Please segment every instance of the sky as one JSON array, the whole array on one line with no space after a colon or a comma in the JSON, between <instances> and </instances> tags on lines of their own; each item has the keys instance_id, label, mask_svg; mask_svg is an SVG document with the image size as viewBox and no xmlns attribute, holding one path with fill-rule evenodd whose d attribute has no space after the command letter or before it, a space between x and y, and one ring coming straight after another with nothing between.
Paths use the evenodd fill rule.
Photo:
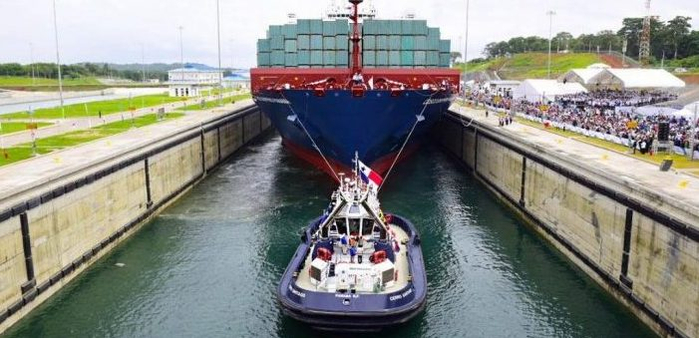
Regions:
<instances>
[{"instance_id":1,"label":"sky","mask_svg":"<svg viewBox=\"0 0 699 338\"><path fill-rule=\"evenodd\" d=\"M61 63L96 62L129 63L180 63L179 25L182 29L185 62L205 63L214 67L218 64L217 47L216 0L55 0ZM468 59L480 57L486 44L493 41L507 40L512 37L536 35L546 37L549 33L549 18L545 13L551 9L557 13L553 18L553 32L567 31L574 35L595 33L607 29L618 30L624 17L639 17L645 15L645 0L470 0L468 44ZM232 0L220 0L222 67L253 68L256 62L256 39L264 38L268 25L287 23L287 13L295 13L300 18L320 18L330 0L256 0L252 1ZM56 62L52 0L0 0L0 63L11 62L28 63L33 59L37 61ZM430 27L441 27L442 37L452 40L452 50L463 51L466 32L466 0L372 0L380 18L398 18L406 13L415 13L417 18L426 19ZM692 17L693 30L699 30L699 6L697 0L653 0L650 12L665 21L679 15Z\"/></svg>"}]
</instances>

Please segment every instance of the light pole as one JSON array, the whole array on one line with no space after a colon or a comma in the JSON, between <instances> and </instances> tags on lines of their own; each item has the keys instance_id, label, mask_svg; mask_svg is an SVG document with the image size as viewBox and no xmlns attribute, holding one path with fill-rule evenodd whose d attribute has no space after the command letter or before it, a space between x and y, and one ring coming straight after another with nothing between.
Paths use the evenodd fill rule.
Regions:
<instances>
[{"instance_id":1,"label":"light pole","mask_svg":"<svg viewBox=\"0 0 699 338\"><path fill-rule=\"evenodd\" d=\"M32 81L32 85L35 86L36 85L35 76L35 71L34 56L33 43L30 43L30 57L31 67Z\"/></svg>"},{"instance_id":2,"label":"light pole","mask_svg":"<svg viewBox=\"0 0 699 338\"><path fill-rule=\"evenodd\" d=\"M53 5L54 27L55 34L56 54L58 75L59 91L60 104L62 115L62 117L65 121L65 111L63 93L62 77L60 61L59 46L58 34L57 23L56 4L56 0L53 0Z\"/></svg>"},{"instance_id":3,"label":"light pole","mask_svg":"<svg viewBox=\"0 0 699 338\"><path fill-rule=\"evenodd\" d=\"M179 26L178 28L179 32L180 42L180 61L181 68L184 68L183 53L183 26Z\"/></svg>"},{"instance_id":4,"label":"light pole","mask_svg":"<svg viewBox=\"0 0 699 338\"><path fill-rule=\"evenodd\" d=\"M464 47L464 54L463 58L464 62L464 74L463 79L464 83L463 88L464 94L463 92L464 98L464 106L466 103L466 90L467 74L468 58L467 60L468 52L468 39L469 23L469 19L470 1L466 0L466 19L465 24Z\"/></svg>"},{"instance_id":5,"label":"light pole","mask_svg":"<svg viewBox=\"0 0 699 338\"><path fill-rule=\"evenodd\" d=\"M690 153L689 157L690 161L694 161L694 156L695 148L697 140L696 138L699 131L699 129L697 125L699 123L698 116L698 109L699 103L694 103L694 107L693 132L690 138Z\"/></svg>"},{"instance_id":6,"label":"light pole","mask_svg":"<svg viewBox=\"0 0 699 338\"><path fill-rule=\"evenodd\" d=\"M218 64L219 86L219 106L222 106L223 92L222 94L223 88L222 78L221 59L221 45L220 22L220 0L216 0L217 22L217 35L218 57Z\"/></svg>"},{"instance_id":7,"label":"light pole","mask_svg":"<svg viewBox=\"0 0 699 338\"><path fill-rule=\"evenodd\" d=\"M551 10L545 13L550 16L550 21L549 33L548 54L548 69L547 73L549 80L551 77L551 58L552 38L552 25L553 17L556 13L555 11Z\"/></svg>"}]
</instances>

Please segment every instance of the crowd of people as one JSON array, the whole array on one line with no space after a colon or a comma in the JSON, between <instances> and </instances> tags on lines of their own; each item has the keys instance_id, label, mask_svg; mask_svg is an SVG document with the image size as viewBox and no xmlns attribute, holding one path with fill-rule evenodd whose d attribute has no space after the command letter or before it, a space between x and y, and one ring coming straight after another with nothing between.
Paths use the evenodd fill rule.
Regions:
<instances>
[{"instance_id":1,"label":"crowd of people","mask_svg":"<svg viewBox=\"0 0 699 338\"><path fill-rule=\"evenodd\" d=\"M519 101L515 103L514 110L543 120L571 126L584 130L629 140L633 145L643 153L650 151L652 143L658 136L658 127L660 123L665 122L669 123L669 140L676 146L684 149L689 148L694 127L690 119L684 117L670 116L659 114L644 115L637 112L635 107L650 105L670 101L676 99L676 95L660 91L632 91L603 90L598 91L561 96L552 102L533 102ZM633 107L622 111L619 107ZM699 139L699 134L694 134L695 139Z\"/></svg>"}]
</instances>

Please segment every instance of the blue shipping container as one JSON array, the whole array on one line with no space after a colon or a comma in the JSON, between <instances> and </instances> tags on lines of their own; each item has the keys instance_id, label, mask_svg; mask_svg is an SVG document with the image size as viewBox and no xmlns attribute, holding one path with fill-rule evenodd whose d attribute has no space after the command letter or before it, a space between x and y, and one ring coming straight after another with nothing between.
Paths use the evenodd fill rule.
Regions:
<instances>
[{"instance_id":1,"label":"blue shipping container","mask_svg":"<svg viewBox=\"0 0 699 338\"><path fill-rule=\"evenodd\" d=\"M415 36L415 50L427 50L427 37L425 36Z\"/></svg>"},{"instance_id":2,"label":"blue shipping container","mask_svg":"<svg viewBox=\"0 0 699 338\"><path fill-rule=\"evenodd\" d=\"M257 56L257 61L258 67L269 67L270 65L270 53L258 53Z\"/></svg>"},{"instance_id":3,"label":"blue shipping container","mask_svg":"<svg viewBox=\"0 0 699 338\"><path fill-rule=\"evenodd\" d=\"M336 35L343 35L347 36L349 32L349 28L348 21L346 20L341 20L341 19L335 21L336 29L335 27Z\"/></svg>"},{"instance_id":4,"label":"blue shipping container","mask_svg":"<svg viewBox=\"0 0 699 338\"><path fill-rule=\"evenodd\" d=\"M336 46L337 50L345 50L345 51L349 50L349 41L348 36L344 35L339 35L341 36L336 36Z\"/></svg>"},{"instance_id":5,"label":"blue shipping container","mask_svg":"<svg viewBox=\"0 0 699 338\"><path fill-rule=\"evenodd\" d=\"M415 50L415 37L413 36L408 35L404 35L402 36L401 37L401 50L407 51L411 51Z\"/></svg>"},{"instance_id":6,"label":"blue shipping container","mask_svg":"<svg viewBox=\"0 0 699 338\"><path fill-rule=\"evenodd\" d=\"M336 48L336 38L333 36L324 36L323 39L323 49L326 50L335 50Z\"/></svg>"},{"instance_id":7,"label":"blue shipping container","mask_svg":"<svg viewBox=\"0 0 699 338\"><path fill-rule=\"evenodd\" d=\"M297 40L285 40L285 47L284 49L286 53L296 53L297 51Z\"/></svg>"},{"instance_id":8,"label":"blue shipping container","mask_svg":"<svg viewBox=\"0 0 699 338\"><path fill-rule=\"evenodd\" d=\"M276 66L281 65L283 66L285 62L285 53L282 51L272 51L270 60L270 64Z\"/></svg>"},{"instance_id":9,"label":"blue shipping container","mask_svg":"<svg viewBox=\"0 0 699 338\"><path fill-rule=\"evenodd\" d=\"M412 51L407 51L403 50L405 51L401 51L401 66L411 66L411 68L414 64L414 52Z\"/></svg>"},{"instance_id":10,"label":"blue shipping container","mask_svg":"<svg viewBox=\"0 0 699 338\"><path fill-rule=\"evenodd\" d=\"M451 49L450 40L440 40L440 53L447 53L447 54L451 52Z\"/></svg>"},{"instance_id":11,"label":"blue shipping container","mask_svg":"<svg viewBox=\"0 0 699 338\"><path fill-rule=\"evenodd\" d=\"M376 62L377 66L388 66L389 64L388 60L389 58L388 53L390 52L386 51L377 51L376 54Z\"/></svg>"},{"instance_id":12,"label":"blue shipping container","mask_svg":"<svg viewBox=\"0 0 699 338\"><path fill-rule=\"evenodd\" d=\"M363 48L366 50L375 50L376 48L376 36L372 35L365 35L363 38Z\"/></svg>"},{"instance_id":13,"label":"blue shipping container","mask_svg":"<svg viewBox=\"0 0 699 338\"><path fill-rule=\"evenodd\" d=\"M336 25L334 21L324 21L322 22L323 30L323 36L335 36L336 34Z\"/></svg>"},{"instance_id":14,"label":"blue shipping container","mask_svg":"<svg viewBox=\"0 0 699 338\"><path fill-rule=\"evenodd\" d=\"M392 35L388 37L389 41L389 50L400 50L401 48L401 36L399 35Z\"/></svg>"},{"instance_id":15,"label":"blue shipping container","mask_svg":"<svg viewBox=\"0 0 699 338\"><path fill-rule=\"evenodd\" d=\"M403 34L402 29L402 21L400 20L389 20L389 33L387 34L394 35L399 35Z\"/></svg>"},{"instance_id":16,"label":"blue shipping container","mask_svg":"<svg viewBox=\"0 0 699 338\"><path fill-rule=\"evenodd\" d=\"M416 35L427 35L428 33L428 29L427 24L425 20L414 20L412 25L413 27L413 34Z\"/></svg>"},{"instance_id":17,"label":"blue shipping container","mask_svg":"<svg viewBox=\"0 0 699 338\"><path fill-rule=\"evenodd\" d=\"M283 34L286 40L287 39L296 39L297 31L297 26L294 24L285 24L283 27Z\"/></svg>"},{"instance_id":18,"label":"blue shipping container","mask_svg":"<svg viewBox=\"0 0 699 338\"><path fill-rule=\"evenodd\" d=\"M310 34L315 35L315 34L320 35L324 34L323 33L323 21L321 20L310 20Z\"/></svg>"},{"instance_id":19,"label":"blue shipping container","mask_svg":"<svg viewBox=\"0 0 699 338\"><path fill-rule=\"evenodd\" d=\"M376 37L376 49L379 50L387 50L389 49L388 40L388 36L386 35L379 35L377 36Z\"/></svg>"},{"instance_id":20,"label":"blue shipping container","mask_svg":"<svg viewBox=\"0 0 699 338\"><path fill-rule=\"evenodd\" d=\"M298 65L298 58L296 53L286 53L285 56L285 66L288 67L297 67Z\"/></svg>"},{"instance_id":21,"label":"blue shipping container","mask_svg":"<svg viewBox=\"0 0 699 338\"><path fill-rule=\"evenodd\" d=\"M311 50L322 50L323 48L323 36L321 35L311 35L311 42L310 46Z\"/></svg>"},{"instance_id":22,"label":"blue shipping container","mask_svg":"<svg viewBox=\"0 0 699 338\"><path fill-rule=\"evenodd\" d=\"M274 50L284 50L284 37L280 35L276 35L278 36L272 36L271 41L271 49Z\"/></svg>"},{"instance_id":23,"label":"blue shipping container","mask_svg":"<svg viewBox=\"0 0 699 338\"><path fill-rule=\"evenodd\" d=\"M417 66L425 66L427 65L426 58L426 52L424 51L415 51L414 54L414 64Z\"/></svg>"},{"instance_id":24,"label":"blue shipping container","mask_svg":"<svg viewBox=\"0 0 699 338\"><path fill-rule=\"evenodd\" d=\"M335 62L338 67L348 67L349 65L349 52L345 51L337 51L335 57L336 55L336 62Z\"/></svg>"},{"instance_id":25,"label":"blue shipping container","mask_svg":"<svg viewBox=\"0 0 699 338\"><path fill-rule=\"evenodd\" d=\"M389 51L389 65L394 66L400 66L401 64L401 59L400 52L398 51Z\"/></svg>"},{"instance_id":26,"label":"blue shipping container","mask_svg":"<svg viewBox=\"0 0 699 338\"><path fill-rule=\"evenodd\" d=\"M317 51L313 51L309 52L311 53L310 57L311 65L322 65L323 63L323 52L319 50Z\"/></svg>"},{"instance_id":27,"label":"blue shipping container","mask_svg":"<svg viewBox=\"0 0 699 338\"><path fill-rule=\"evenodd\" d=\"M297 34L302 35L309 35L311 34L310 25L310 20L306 19L300 19L298 20L297 21Z\"/></svg>"},{"instance_id":28,"label":"blue shipping container","mask_svg":"<svg viewBox=\"0 0 699 338\"><path fill-rule=\"evenodd\" d=\"M272 25L270 26L269 27L268 34L268 38L270 38L276 36L282 36L282 26L280 25Z\"/></svg>"},{"instance_id":29,"label":"blue shipping container","mask_svg":"<svg viewBox=\"0 0 699 338\"><path fill-rule=\"evenodd\" d=\"M439 62L439 52L437 51L428 51L426 54L426 62L428 66L438 66Z\"/></svg>"},{"instance_id":30,"label":"blue shipping container","mask_svg":"<svg viewBox=\"0 0 699 338\"><path fill-rule=\"evenodd\" d=\"M368 66L368 65L373 66L377 65L376 64L376 52L372 51L364 51L363 56L363 65Z\"/></svg>"},{"instance_id":31,"label":"blue shipping container","mask_svg":"<svg viewBox=\"0 0 699 338\"><path fill-rule=\"evenodd\" d=\"M334 66L336 61L335 52L333 51L329 51L325 50L327 51L323 51L323 64L327 66Z\"/></svg>"}]
</instances>

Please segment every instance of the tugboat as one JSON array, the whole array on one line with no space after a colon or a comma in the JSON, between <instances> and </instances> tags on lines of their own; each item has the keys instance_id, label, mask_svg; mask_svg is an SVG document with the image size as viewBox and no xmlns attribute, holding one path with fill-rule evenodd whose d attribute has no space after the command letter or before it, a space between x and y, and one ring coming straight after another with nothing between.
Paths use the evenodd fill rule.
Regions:
<instances>
[{"instance_id":1,"label":"tugboat","mask_svg":"<svg viewBox=\"0 0 699 338\"><path fill-rule=\"evenodd\" d=\"M340 173L340 186L331 196L331 203L321 216L310 223L302 236L301 243L282 277L277 296L284 311L287 315L320 330L351 332L371 332L406 322L421 312L425 305L427 287L425 270L418 232L409 220L399 216L382 213L377 195L382 179L378 174L356 159L352 178Z\"/></svg>"}]
</instances>

